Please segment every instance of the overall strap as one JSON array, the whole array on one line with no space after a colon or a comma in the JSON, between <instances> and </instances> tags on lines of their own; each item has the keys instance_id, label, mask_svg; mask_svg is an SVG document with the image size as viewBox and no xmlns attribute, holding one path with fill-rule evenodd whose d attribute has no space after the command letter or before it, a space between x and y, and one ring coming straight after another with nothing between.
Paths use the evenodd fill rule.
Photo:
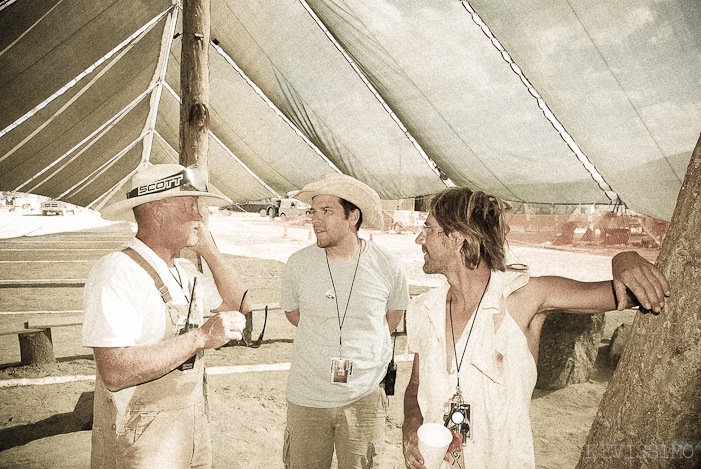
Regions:
<instances>
[{"instance_id":1,"label":"overall strap","mask_svg":"<svg viewBox=\"0 0 701 469\"><path fill-rule=\"evenodd\" d=\"M121 251L132 259L150 275L154 281L157 288L165 304L171 302L172 298L167 287L153 267L145 260L143 256L128 246Z\"/></svg>"}]
</instances>

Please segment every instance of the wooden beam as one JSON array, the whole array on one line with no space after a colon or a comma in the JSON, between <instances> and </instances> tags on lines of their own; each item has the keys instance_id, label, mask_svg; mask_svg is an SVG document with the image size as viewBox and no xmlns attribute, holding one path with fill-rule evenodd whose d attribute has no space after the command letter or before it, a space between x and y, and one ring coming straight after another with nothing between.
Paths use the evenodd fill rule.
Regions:
<instances>
[{"instance_id":1,"label":"wooden beam","mask_svg":"<svg viewBox=\"0 0 701 469\"><path fill-rule=\"evenodd\" d=\"M196 163L208 174L208 134L210 122L209 104L210 22L210 0L183 0L183 30L180 73L181 81L180 132L180 164L186 167Z\"/></svg>"},{"instance_id":2,"label":"wooden beam","mask_svg":"<svg viewBox=\"0 0 701 469\"><path fill-rule=\"evenodd\" d=\"M47 288L84 287L85 283L85 279L27 279L17 280L9 279L7 280L0 280L0 288Z\"/></svg>"}]
</instances>

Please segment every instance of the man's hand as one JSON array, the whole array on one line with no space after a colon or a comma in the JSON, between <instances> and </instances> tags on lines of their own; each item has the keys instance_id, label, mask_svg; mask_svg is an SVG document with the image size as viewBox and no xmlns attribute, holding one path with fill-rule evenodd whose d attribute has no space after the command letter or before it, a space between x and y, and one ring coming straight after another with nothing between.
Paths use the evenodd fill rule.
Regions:
<instances>
[{"instance_id":1,"label":"man's hand","mask_svg":"<svg viewBox=\"0 0 701 469\"><path fill-rule=\"evenodd\" d=\"M220 305L212 310L213 312L234 311L240 311L245 313L249 313L252 304L250 295L245 296L246 289L242 279L230 263L218 249L210 231L204 223L198 221L196 230L198 242L188 247L194 252L200 255L204 260L212 275L219 293L223 301Z\"/></svg>"},{"instance_id":2,"label":"man's hand","mask_svg":"<svg viewBox=\"0 0 701 469\"><path fill-rule=\"evenodd\" d=\"M211 349L220 347L232 340L241 340L246 321L244 315L237 311L225 311L218 313L207 321L203 326L195 331L202 336L201 349Z\"/></svg>"},{"instance_id":3,"label":"man's hand","mask_svg":"<svg viewBox=\"0 0 701 469\"><path fill-rule=\"evenodd\" d=\"M191 246L188 246L188 248L206 258L208 254L217 250L213 237L205 224L201 222L197 222L196 232L197 230L197 243Z\"/></svg>"},{"instance_id":4,"label":"man's hand","mask_svg":"<svg viewBox=\"0 0 701 469\"><path fill-rule=\"evenodd\" d=\"M403 451L406 467L414 469L425 469L423 457L418 448L418 430L423 422L423 417L420 410L417 397L419 386L419 354L415 353L410 379L404 394L404 421L402 426L403 446Z\"/></svg>"},{"instance_id":5,"label":"man's hand","mask_svg":"<svg viewBox=\"0 0 701 469\"><path fill-rule=\"evenodd\" d=\"M618 311L636 305L635 299L644 308L659 313L664 306L665 298L671 294L670 286L666 278L658 268L643 258L636 252L631 251L617 254L612 260L613 283L617 301ZM632 297L628 292L632 293Z\"/></svg>"},{"instance_id":6,"label":"man's hand","mask_svg":"<svg viewBox=\"0 0 701 469\"><path fill-rule=\"evenodd\" d=\"M410 429L404 428L403 431L403 450L406 467L412 469L426 469L423 464L424 460L418 448L418 441L417 428Z\"/></svg>"}]
</instances>

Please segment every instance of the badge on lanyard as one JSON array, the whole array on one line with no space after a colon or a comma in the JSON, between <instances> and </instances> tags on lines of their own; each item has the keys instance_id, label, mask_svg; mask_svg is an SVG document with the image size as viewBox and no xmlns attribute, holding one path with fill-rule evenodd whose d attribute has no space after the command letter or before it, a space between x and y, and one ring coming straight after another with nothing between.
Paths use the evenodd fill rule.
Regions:
<instances>
[{"instance_id":1,"label":"badge on lanyard","mask_svg":"<svg viewBox=\"0 0 701 469\"><path fill-rule=\"evenodd\" d=\"M445 406L447 410L444 415L444 424L449 430L462 434L462 445L465 446L468 440L472 439L472 425L471 404L464 402L461 393L459 385L456 392L451 399Z\"/></svg>"},{"instance_id":2,"label":"badge on lanyard","mask_svg":"<svg viewBox=\"0 0 701 469\"><path fill-rule=\"evenodd\" d=\"M457 374L457 380L456 391L452 398L446 404L446 411L444 417L445 426L452 431L462 435L462 446L467 446L467 440L472 439L472 419L471 404L464 402L461 392L460 383L460 369L463 362L469 341L476 319L478 312L487 290L491 279L491 271L490 276L485 286L479 301L472 316L470 329L465 342L465 346L460 360L458 360L457 347L453 326L452 303L452 295L449 301L448 310L450 319L451 331Z\"/></svg>"},{"instance_id":3,"label":"badge on lanyard","mask_svg":"<svg viewBox=\"0 0 701 469\"><path fill-rule=\"evenodd\" d=\"M331 377L331 382L338 384L348 384L353 373L353 361L349 359L336 357L331 359L330 371Z\"/></svg>"},{"instance_id":4,"label":"badge on lanyard","mask_svg":"<svg viewBox=\"0 0 701 469\"><path fill-rule=\"evenodd\" d=\"M348 309L359 264L363 245L361 240L359 244L355 269L349 290L343 317L341 317L337 294L333 276L328 258L328 253L326 253L326 259L327 267L332 286L332 289L328 290L325 295L327 299L334 300L336 308L339 327L339 357L335 357L331 358L329 371L331 376L331 382L336 384L345 385L349 384L353 371L354 364L352 360L346 358L342 358L342 338L341 333Z\"/></svg>"}]
</instances>

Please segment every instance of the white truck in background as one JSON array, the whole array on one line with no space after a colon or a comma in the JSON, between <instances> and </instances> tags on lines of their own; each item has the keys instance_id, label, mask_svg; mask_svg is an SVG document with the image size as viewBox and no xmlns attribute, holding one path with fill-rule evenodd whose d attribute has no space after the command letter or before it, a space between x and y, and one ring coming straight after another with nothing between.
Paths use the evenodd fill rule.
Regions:
<instances>
[{"instance_id":1,"label":"white truck in background","mask_svg":"<svg viewBox=\"0 0 701 469\"><path fill-rule=\"evenodd\" d=\"M261 216L268 216L271 220L279 216L283 220L289 217L300 215L310 214L311 209L310 205L293 198L285 198L279 199L272 199L271 203L265 208L261 209L260 212Z\"/></svg>"},{"instance_id":2,"label":"white truck in background","mask_svg":"<svg viewBox=\"0 0 701 469\"><path fill-rule=\"evenodd\" d=\"M42 215L48 215L52 214L61 215L65 215L68 213L75 214L75 209L73 206L61 201L49 200L41 202L41 209Z\"/></svg>"}]
</instances>

